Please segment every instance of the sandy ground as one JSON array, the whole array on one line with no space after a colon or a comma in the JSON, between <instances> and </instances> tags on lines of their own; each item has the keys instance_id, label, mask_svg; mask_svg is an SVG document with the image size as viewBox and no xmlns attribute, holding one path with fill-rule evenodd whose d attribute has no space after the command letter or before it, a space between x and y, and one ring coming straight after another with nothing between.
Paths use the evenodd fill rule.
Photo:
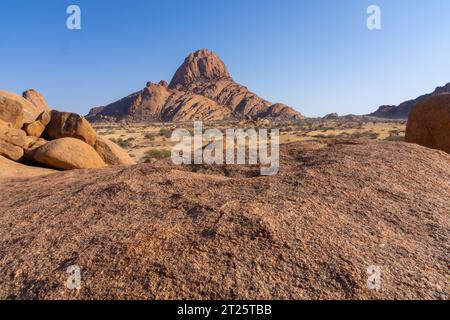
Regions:
<instances>
[{"instance_id":1,"label":"sandy ground","mask_svg":"<svg viewBox=\"0 0 450 320\"><path fill-rule=\"evenodd\" d=\"M280 143L284 144L292 142L315 140L322 141L337 140L364 139L385 140L391 137L395 140L404 140L406 126L406 122L358 122L344 121L318 120L314 121L310 120L297 125L276 125L278 124L260 126L263 128L276 128L280 130ZM183 128L192 129L192 124L164 124L128 124L124 125L116 124L94 124L96 130L101 135L116 142L120 140L126 141L123 146L134 159L140 163L144 162L148 159L145 154L150 150L169 150L176 144L171 141L170 134L175 128ZM243 128L250 127L253 125L247 124L230 123L224 124L211 124L205 123L205 128L213 127L223 130L236 127Z\"/></svg>"}]
</instances>

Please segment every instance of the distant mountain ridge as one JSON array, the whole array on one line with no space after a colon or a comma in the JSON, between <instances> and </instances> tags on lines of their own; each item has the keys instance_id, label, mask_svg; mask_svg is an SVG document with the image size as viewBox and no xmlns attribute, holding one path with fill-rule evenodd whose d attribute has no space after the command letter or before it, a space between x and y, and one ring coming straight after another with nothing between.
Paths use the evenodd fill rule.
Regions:
<instances>
[{"instance_id":1,"label":"distant mountain ridge","mask_svg":"<svg viewBox=\"0 0 450 320\"><path fill-rule=\"evenodd\" d=\"M243 86L234 81L228 71L224 62L214 53L205 49L190 54L176 72L169 85L164 81L157 83L148 82L145 88L106 106L93 108L86 117L90 121L117 121L124 120L134 122L162 121L160 122L203 120L226 120L259 119L268 118L276 120L297 120L305 118L292 108L280 103L272 103L263 99Z\"/></svg>"},{"instance_id":2,"label":"distant mountain ridge","mask_svg":"<svg viewBox=\"0 0 450 320\"><path fill-rule=\"evenodd\" d=\"M450 83L448 83L444 86L438 87L431 93L420 96L415 99L406 101L397 106L392 105L388 105L380 106L378 110L368 115L369 116L377 117L381 118L398 119L407 119L410 112L417 104L423 101L432 96L438 95L444 93L450 93Z\"/></svg>"}]
</instances>

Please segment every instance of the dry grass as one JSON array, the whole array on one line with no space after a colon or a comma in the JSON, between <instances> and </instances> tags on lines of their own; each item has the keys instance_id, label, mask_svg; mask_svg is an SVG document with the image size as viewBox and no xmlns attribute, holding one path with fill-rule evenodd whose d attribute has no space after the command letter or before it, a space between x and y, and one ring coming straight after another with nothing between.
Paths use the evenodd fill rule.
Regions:
<instances>
[{"instance_id":1,"label":"dry grass","mask_svg":"<svg viewBox=\"0 0 450 320\"><path fill-rule=\"evenodd\" d=\"M278 124L266 125L259 126L265 128L276 128L280 129L280 143L283 144L301 141L315 140L324 141L344 141L360 139L396 141L403 141L407 123L399 121L384 122L378 121L374 122L370 121L355 122L343 120L319 120L309 119L296 124ZM94 124L95 128L99 134L117 143L125 149L138 163L147 162L156 155L165 154L176 144L170 140L172 130L179 128L184 128L192 131L192 123L178 124L173 123L169 124L156 123L152 124ZM237 123L204 123L204 130L212 127L224 130L228 128L249 128L255 125L251 123L247 124Z\"/></svg>"}]
</instances>

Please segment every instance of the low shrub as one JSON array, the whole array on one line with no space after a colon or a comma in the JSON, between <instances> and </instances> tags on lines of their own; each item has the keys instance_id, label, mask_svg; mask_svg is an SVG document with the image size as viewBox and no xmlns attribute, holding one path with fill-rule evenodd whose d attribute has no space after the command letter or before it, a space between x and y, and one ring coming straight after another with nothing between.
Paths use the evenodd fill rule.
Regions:
<instances>
[{"instance_id":1,"label":"low shrub","mask_svg":"<svg viewBox=\"0 0 450 320\"><path fill-rule=\"evenodd\" d=\"M148 162L152 160L153 159L157 160L170 157L171 155L171 151L167 149L150 149L149 151L145 152L144 158L144 162Z\"/></svg>"}]
</instances>

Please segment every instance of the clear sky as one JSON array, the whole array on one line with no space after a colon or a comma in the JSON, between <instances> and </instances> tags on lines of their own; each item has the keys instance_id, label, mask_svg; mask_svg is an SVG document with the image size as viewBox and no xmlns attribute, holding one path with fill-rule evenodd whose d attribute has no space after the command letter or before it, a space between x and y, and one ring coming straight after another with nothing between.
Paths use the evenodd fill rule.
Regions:
<instances>
[{"instance_id":1,"label":"clear sky","mask_svg":"<svg viewBox=\"0 0 450 320\"><path fill-rule=\"evenodd\" d=\"M43 93L53 108L86 114L91 107L107 104L143 88L148 80L156 82L163 79L168 81L189 52L202 48L212 49L225 61L234 79L268 100L287 103L308 116L324 115L331 112L363 114L373 111L381 104L395 104L431 91L436 87L450 82L450 0L310 0L114 0L2 0L0 4L0 89L20 93L27 88L34 88ZM366 28L366 9L372 3L381 7L382 30L371 31ZM81 6L82 30L67 30L66 25L66 8L72 4Z\"/></svg>"}]
</instances>

